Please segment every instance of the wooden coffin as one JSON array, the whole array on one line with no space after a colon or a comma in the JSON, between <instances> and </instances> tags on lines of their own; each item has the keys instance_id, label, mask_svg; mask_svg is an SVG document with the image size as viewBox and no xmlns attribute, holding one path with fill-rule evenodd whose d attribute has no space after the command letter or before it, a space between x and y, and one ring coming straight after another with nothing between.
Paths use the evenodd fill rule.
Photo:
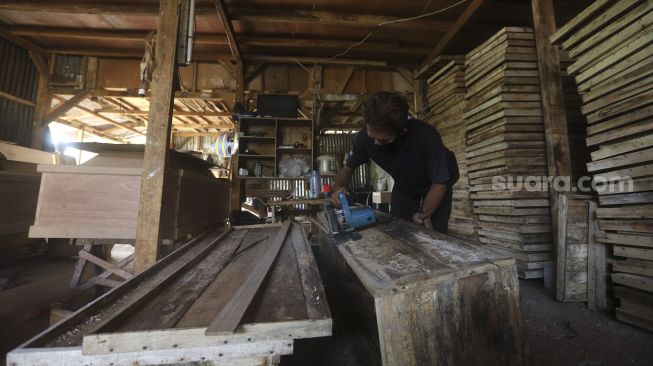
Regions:
<instances>
[{"instance_id":1,"label":"wooden coffin","mask_svg":"<svg viewBox=\"0 0 653 366\"><path fill-rule=\"evenodd\" d=\"M121 144L101 150L98 156L79 166L55 166L39 165L38 169L42 174L40 192L34 225L30 228L29 237L62 238L113 239L133 240L136 236L136 231L142 171L143 152L132 147L120 149ZM163 194L162 227L163 241L174 241L199 232L211 225L225 220L228 216L229 192L229 181L214 178L205 161L172 150Z\"/></svg>"},{"instance_id":2,"label":"wooden coffin","mask_svg":"<svg viewBox=\"0 0 653 366\"><path fill-rule=\"evenodd\" d=\"M370 328L370 337L378 342L378 349L383 365L523 365L526 361L526 348L519 302L519 284L514 260L489 250L485 246L421 228L409 222L394 221L359 231L361 239L334 246L322 229L320 252L327 286L341 286L353 272L353 282L361 283L364 289L350 292L366 294L357 301L357 295L347 296L349 307L356 308L359 303L366 309L361 319L373 318L376 322Z\"/></svg>"}]
</instances>

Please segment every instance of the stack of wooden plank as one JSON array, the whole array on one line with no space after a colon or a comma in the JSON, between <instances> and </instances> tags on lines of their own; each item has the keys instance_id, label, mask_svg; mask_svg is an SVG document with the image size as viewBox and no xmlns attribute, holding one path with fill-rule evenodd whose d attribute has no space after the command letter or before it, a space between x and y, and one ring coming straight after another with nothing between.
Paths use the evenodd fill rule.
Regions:
<instances>
[{"instance_id":1,"label":"stack of wooden plank","mask_svg":"<svg viewBox=\"0 0 653 366\"><path fill-rule=\"evenodd\" d=\"M425 117L425 121L435 126L442 138L444 145L456 155L461 179L453 186L453 204L451 216L449 223L449 232L453 234L476 238L476 225L469 195L469 183L467 171L467 163L465 154L466 142L465 126L463 116L465 101L465 68L463 55L454 58L431 76L428 80L427 97L429 112Z\"/></svg>"},{"instance_id":2,"label":"stack of wooden plank","mask_svg":"<svg viewBox=\"0 0 653 366\"><path fill-rule=\"evenodd\" d=\"M598 221L600 230L596 240L610 245L615 258L611 266L615 297L619 298L619 306L616 310L618 319L653 331L653 177L653 60L651 49L653 45L653 2L641 0L610 1L598 0L553 35L552 41L560 43L573 60L567 71L575 77L583 104L582 110L587 120L587 145L595 149L587 166L595 181L599 195Z\"/></svg>"},{"instance_id":3,"label":"stack of wooden plank","mask_svg":"<svg viewBox=\"0 0 653 366\"><path fill-rule=\"evenodd\" d=\"M466 55L465 65L466 104L464 117L467 139L467 168L474 211L478 216L478 232L480 242L498 247L515 258L520 278L539 278L543 276L543 262L552 259L552 239L548 190L542 186L527 187L519 185L519 179L531 176L541 177L546 175L546 154L536 50L533 31L527 28L508 27L503 29Z\"/></svg>"},{"instance_id":4,"label":"stack of wooden plank","mask_svg":"<svg viewBox=\"0 0 653 366\"><path fill-rule=\"evenodd\" d=\"M282 225L272 225L215 229L195 239L115 289L109 292L8 354L8 365L158 365L162 364L261 365L278 364L280 355L292 354L294 339L327 336L331 335L331 318L316 264L304 232L299 225L287 222Z\"/></svg>"}]
</instances>

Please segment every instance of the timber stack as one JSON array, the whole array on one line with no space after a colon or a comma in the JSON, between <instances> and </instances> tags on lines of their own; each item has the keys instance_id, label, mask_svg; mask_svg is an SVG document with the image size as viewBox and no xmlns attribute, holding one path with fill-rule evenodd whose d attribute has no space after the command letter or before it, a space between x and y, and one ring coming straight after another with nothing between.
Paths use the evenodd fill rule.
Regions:
<instances>
[{"instance_id":1,"label":"timber stack","mask_svg":"<svg viewBox=\"0 0 653 366\"><path fill-rule=\"evenodd\" d=\"M466 55L465 65L466 105L464 119L467 137L466 153L472 202L478 218L479 241L503 251L516 259L519 276L523 278L541 278L543 274L543 263L552 259L552 235L548 189L530 189L510 184L513 178L532 176L547 176L545 140L537 59L533 29L509 27L502 30Z\"/></svg>"},{"instance_id":2,"label":"timber stack","mask_svg":"<svg viewBox=\"0 0 653 366\"><path fill-rule=\"evenodd\" d=\"M476 238L476 228L475 217L471 206L467 168L467 164L465 155L466 141L465 127L463 118L465 89L465 83L464 74L465 68L463 55L455 57L431 76L428 80L427 97L429 111L424 120L433 125L438 131L442 138L444 145L454 153L457 159L460 174L460 178L453 188L453 204L451 216L449 223L449 232L453 234Z\"/></svg>"},{"instance_id":3,"label":"timber stack","mask_svg":"<svg viewBox=\"0 0 653 366\"><path fill-rule=\"evenodd\" d=\"M597 1L563 27L552 37L552 41L561 44L574 62L566 69L575 79L582 98L582 111L587 120L587 145L595 149L587 166L595 181L599 195L599 206L596 213L599 229L596 240L611 247L614 258L611 265L614 296L619 299L616 318L653 331L653 219L653 126L653 59L650 54L653 41L653 2L640 0L621 1Z\"/></svg>"}]
</instances>

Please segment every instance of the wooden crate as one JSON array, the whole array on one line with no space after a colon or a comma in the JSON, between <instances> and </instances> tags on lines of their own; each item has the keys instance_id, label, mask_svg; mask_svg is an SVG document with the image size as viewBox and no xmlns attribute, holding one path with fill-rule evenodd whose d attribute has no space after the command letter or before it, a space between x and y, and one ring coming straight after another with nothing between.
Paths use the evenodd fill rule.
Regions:
<instances>
[{"instance_id":1,"label":"wooden crate","mask_svg":"<svg viewBox=\"0 0 653 366\"><path fill-rule=\"evenodd\" d=\"M320 237L320 253L327 283L335 281L342 285L348 273L353 273L356 280L362 283L365 295L360 302L369 302L366 319L371 318L370 337L377 340L383 365L457 365L484 364L521 365L525 363L525 343L519 301L519 287L514 259L503 256L480 244L424 229L406 221L394 220L389 223L357 231L362 235L361 239L334 246L322 230ZM352 308L357 297L348 297Z\"/></svg>"},{"instance_id":2,"label":"wooden crate","mask_svg":"<svg viewBox=\"0 0 653 366\"><path fill-rule=\"evenodd\" d=\"M292 354L294 339L331 336L331 316L315 262L306 236L298 224L291 224L286 235L279 236L282 225L264 225L212 230L204 236L194 239L139 274L66 318L7 355L8 365L153 365L166 364L259 365L278 364L280 355ZM240 299L249 276L265 258L274 261L252 301L242 305L243 315L234 332L223 335L206 335L207 328L233 299ZM270 258L265 255L278 237L282 241L279 252Z\"/></svg>"},{"instance_id":3,"label":"wooden crate","mask_svg":"<svg viewBox=\"0 0 653 366\"><path fill-rule=\"evenodd\" d=\"M650 55L653 44L653 2L640 1L599 2L573 19L552 37L568 52L570 59L567 72L574 77L582 96L582 112L587 121L587 145L593 149L587 169L598 183L599 206L596 212L599 230L596 237L597 242L606 244L613 257L610 275L619 307L615 310L618 319L651 330L653 322L653 303L649 300L653 289L653 180L653 131L653 109L651 103L653 96L653 60Z\"/></svg>"},{"instance_id":4,"label":"wooden crate","mask_svg":"<svg viewBox=\"0 0 653 366\"><path fill-rule=\"evenodd\" d=\"M120 151L118 146L105 148L98 156L79 166L58 166L40 165L38 169L43 175L34 225L30 229L30 237L45 238L135 239L142 174L142 151ZM170 168L164 190L164 204L162 216L162 226L163 240L171 242L199 232L209 226L225 220L228 216L229 182L213 178L204 161L171 151Z\"/></svg>"}]
</instances>

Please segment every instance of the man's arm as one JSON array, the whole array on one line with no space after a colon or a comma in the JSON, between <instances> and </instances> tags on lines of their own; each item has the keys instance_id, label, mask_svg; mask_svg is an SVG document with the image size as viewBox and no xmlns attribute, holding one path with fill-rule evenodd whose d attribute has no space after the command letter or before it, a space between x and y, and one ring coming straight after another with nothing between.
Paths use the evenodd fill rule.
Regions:
<instances>
[{"instance_id":1,"label":"man's arm","mask_svg":"<svg viewBox=\"0 0 653 366\"><path fill-rule=\"evenodd\" d=\"M433 183L430 188L423 201L421 207L420 212L415 213L413 216L413 221L418 224L423 225L429 228L432 228L431 217L442 201L446 190L446 185L442 184Z\"/></svg>"},{"instance_id":2,"label":"man's arm","mask_svg":"<svg viewBox=\"0 0 653 366\"><path fill-rule=\"evenodd\" d=\"M333 192L331 198L331 200L335 207L340 207L340 202L338 198L338 192L343 191L346 193L348 193L349 184L353 169L345 165L342 169L339 170L334 179L334 183Z\"/></svg>"}]
</instances>

